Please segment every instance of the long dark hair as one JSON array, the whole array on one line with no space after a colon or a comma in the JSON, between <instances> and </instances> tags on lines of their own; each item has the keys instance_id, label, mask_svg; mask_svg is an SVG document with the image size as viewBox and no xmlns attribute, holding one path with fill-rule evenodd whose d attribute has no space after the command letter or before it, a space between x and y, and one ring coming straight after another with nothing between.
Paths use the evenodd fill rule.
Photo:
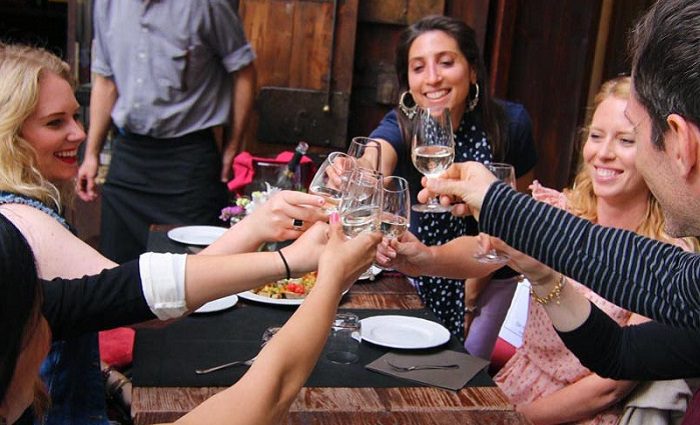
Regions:
<instances>
[{"instance_id":1,"label":"long dark hair","mask_svg":"<svg viewBox=\"0 0 700 425\"><path fill-rule=\"evenodd\" d=\"M19 356L37 325L41 316L41 288L39 282L33 253L27 241L20 232L4 215L0 214L0 342L0 403L4 400L7 390L11 383Z\"/></svg>"},{"instance_id":2,"label":"long dark hair","mask_svg":"<svg viewBox=\"0 0 700 425\"><path fill-rule=\"evenodd\" d=\"M461 52L476 72L477 82L480 86L478 103L473 112L476 116L477 120L483 127L490 142L495 160L500 161L504 160L507 144L506 117L503 108L491 97L488 77L484 63L477 44L474 30L465 23L455 18L437 15L431 15L423 18L408 27L401 33L396 50L395 66L401 91L408 90L408 53L413 42L421 35L430 31L442 31L454 39L457 43ZM410 123L407 117L398 112L399 122L405 135L404 129L410 128ZM472 84L468 97L470 100L475 94L475 89ZM460 123L452 123L456 126Z\"/></svg>"}]
</instances>

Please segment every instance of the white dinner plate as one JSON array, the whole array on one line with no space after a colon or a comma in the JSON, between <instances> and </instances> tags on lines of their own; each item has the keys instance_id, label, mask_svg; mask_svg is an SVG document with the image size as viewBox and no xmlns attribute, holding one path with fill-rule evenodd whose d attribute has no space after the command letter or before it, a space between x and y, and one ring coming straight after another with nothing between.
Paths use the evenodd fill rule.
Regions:
<instances>
[{"instance_id":1,"label":"white dinner plate","mask_svg":"<svg viewBox=\"0 0 700 425\"><path fill-rule=\"evenodd\" d=\"M280 298L282 299L271 298L266 296L259 295L251 291L246 291L238 294L240 298L242 298L246 300L269 304L282 305L301 305L305 298L291 299Z\"/></svg>"},{"instance_id":2,"label":"white dinner plate","mask_svg":"<svg viewBox=\"0 0 700 425\"><path fill-rule=\"evenodd\" d=\"M199 226L184 226L175 228L167 232L167 236L174 241L191 245L208 245L212 243L226 232L227 228L212 226Z\"/></svg>"},{"instance_id":3,"label":"white dinner plate","mask_svg":"<svg viewBox=\"0 0 700 425\"><path fill-rule=\"evenodd\" d=\"M238 295L231 295L229 296L214 300L205 304L195 311L195 313L206 313L215 312L227 309L233 307L238 301Z\"/></svg>"},{"instance_id":4,"label":"white dinner plate","mask_svg":"<svg viewBox=\"0 0 700 425\"><path fill-rule=\"evenodd\" d=\"M439 346L449 341L450 333L445 327L435 322L415 317L396 315L383 315L369 317L361 320L361 330L362 340L386 347L405 349L419 349Z\"/></svg>"},{"instance_id":5,"label":"white dinner plate","mask_svg":"<svg viewBox=\"0 0 700 425\"><path fill-rule=\"evenodd\" d=\"M246 300L258 302L267 304L280 305L293 305L297 306L302 304L305 298L287 299L281 298L283 299L272 298L265 296L259 295L251 291L246 291L238 294L239 297ZM348 292L347 290L343 292L343 295Z\"/></svg>"}]
</instances>

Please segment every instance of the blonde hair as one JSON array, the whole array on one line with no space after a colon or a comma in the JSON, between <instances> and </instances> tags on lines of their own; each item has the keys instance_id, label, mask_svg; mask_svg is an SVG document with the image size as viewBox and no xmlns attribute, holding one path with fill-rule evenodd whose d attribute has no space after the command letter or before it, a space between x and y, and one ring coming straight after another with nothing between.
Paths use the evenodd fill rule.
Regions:
<instances>
[{"instance_id":1,"label":"blonde hair","mask_svg":"<svg viewBox=\"0 0 700 425\"><path fill-rule=\"evenodd\" d=\"M68 195L73 185L51 182L44 178L37 166L35 150L20 134L21 128L26 119L32 114L38 104L39 80L47 73L52 73L66 80L71 86L75 87L68 65L52 53L40 48L21 45L0 44L0 190L14 193L36 199L60 212L62 206L61 199L69 199Z\"/></svg>"},{"instance_id":2,"label":"blonde hair","mask_svg":"<svg viewBox=\"0 0 700 425\"><path fill-rule=\"evenodd\" d=\"M597 199L594 193L591 177L581 159L576 177L572 188L564 191L571 213L587 219L593 222L597 222ZM586 124L581 133L581 144L585 144L589 136L593 114L600 104L609 97L613 96L627 101L630 97L631 81L630 77L624 76L609 80L603 84L594 99L593 105L587 110ZM635 231L640 234L655 239L671 243L674 239L664 232L664 217L660 205L654 196L649 192L646 211L644 216Z\"/></svg>"}]
</instances>

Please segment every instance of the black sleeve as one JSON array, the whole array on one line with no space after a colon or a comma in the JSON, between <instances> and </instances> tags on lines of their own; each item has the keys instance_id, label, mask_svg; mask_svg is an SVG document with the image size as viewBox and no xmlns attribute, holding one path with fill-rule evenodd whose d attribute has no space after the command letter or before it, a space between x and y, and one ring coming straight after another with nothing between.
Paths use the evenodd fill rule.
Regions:
<instances>
[{"instance_id":1,"label":"black sleeve","mask_svg":"<svg viewBox=\"0 0 700 425\"><path fill-rule=\"evenodd\" d=\"M646 380L660 380L700 377L700 332L688 329L672 327L655 322L647 322L643 324L622 327L591 303L591 313L586 321L578 328L569 332L558 332L565 345L578 357L582 364L601 376L617 379Z\"/></svg>"},{"instance_id":2,"label":"black sleeve","mask_svg":"<svg viewBox=\"0 0 700 425\"><path fill-rule=\"evenodd\" d=\"M113 269L105 270L99 274L78 279L65 279L59 278L42 282L44 300L43 305L43 313L51 328L54 340L63 339L91 331L103 330L141 322L155 318L147 304L142 290L138 259Z\"/></svg>"},{"instance_id":3,"label":"black sleeve","mask_svg":"<svg viewBox=\"0 0 700 425\"><path fill-rule=\"evenodd\" d=\"M589 287L597 294L621 307L666 324L700 329L700 255L683 251L679 247L640 236L630 231L600 226L517 192L501 181L490 186L486 194L480 215L480 231L500 238L514 248L531 256L558 271Z\"/></svg>"}]
</instances>

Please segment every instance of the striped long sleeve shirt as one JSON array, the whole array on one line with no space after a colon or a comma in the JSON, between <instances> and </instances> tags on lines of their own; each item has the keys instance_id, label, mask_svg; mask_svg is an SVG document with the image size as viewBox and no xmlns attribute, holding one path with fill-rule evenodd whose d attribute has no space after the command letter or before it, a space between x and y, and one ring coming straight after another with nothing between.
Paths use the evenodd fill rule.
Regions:
<instances>
[{"instance_id":1,"label":"striped long sleeve shirt","mask_svg":"<svg viewBox=\"0 0 700 425\"><path fill-rule=\"evenodd\" d=\"M633 232L600 226L517 192L499 181L490 187L483 202L479 224L482 232L498 237L510 245L587 286L606 299L622 307L661 322L677 326L700 328L700 255L686 252L675 246L640 236Z\"/></svg>"}]
</instances>

